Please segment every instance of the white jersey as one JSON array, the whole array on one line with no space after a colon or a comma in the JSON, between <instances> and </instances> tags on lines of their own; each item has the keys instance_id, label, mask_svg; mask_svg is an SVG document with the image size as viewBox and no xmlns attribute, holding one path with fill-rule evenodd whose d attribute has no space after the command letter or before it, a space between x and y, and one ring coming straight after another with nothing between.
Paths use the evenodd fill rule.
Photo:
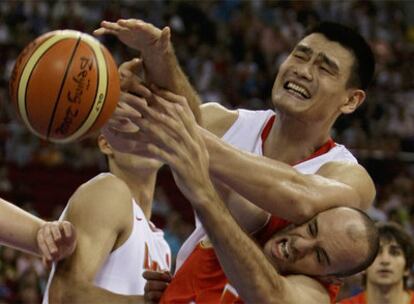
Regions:
<instances>
[{"instance_id":1,"label":"white jersey","mask_svg":"<svg viewBox=\"0 0 414 304\"><path fill-rule=\"evenodd\" d=\"M131 232L127 240L119 247L111 253L95 277L94 284L97 286L117 294L128 295L143 295L146 281L141 274L146 270L170 270L171 256L169 245L165 240L162 230L156 228L151 222L147 220L141 208L132 199L133 211L134 215L133 218L134 224ZM53 278L55 267L53 266L48 282L43 300L43 304L48 304L48 293L51 280Z\"/></svg>"},{"instance_id":2,"label":"white jersey","mask_svg":"<svg viewBox=\"0 0 414 304\"><path fill-rule=\"evenodd\" d=\"M271 125L270 119L275 116L275 112L271 110L264 111L253 111L240 109L238 117L234 123L223 136L222 140L241 150L253 153L259 155L263 155L262 145L267 127L270 131ZM324 164L331 161L348 161L353 163L357 163L357 161L350 151L343 146L332 142L332 146L326 153L313 157L294 166L295 169L305 174L313 174ZM195 219L196 228L180 249L176 261L176 271L178 270L196 246L207 234L197 216Z\"/></svg>"}]
</instances>

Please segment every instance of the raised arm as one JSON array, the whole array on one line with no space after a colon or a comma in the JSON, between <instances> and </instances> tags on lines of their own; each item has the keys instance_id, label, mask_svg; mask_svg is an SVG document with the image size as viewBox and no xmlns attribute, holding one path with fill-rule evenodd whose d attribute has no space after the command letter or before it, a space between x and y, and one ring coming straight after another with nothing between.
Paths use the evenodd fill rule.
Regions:
<instances>
[{"instance_id":1,"label":"raised arm","mask_svg":"<svg viewBox=\"0 0 414 304\"><path fill-rule=\"evenodd\" d=\"M251 154L237 149L222 141L204 129L200 128L210 155L210 170L212 177L221 181L252 202L267 211L281 216L288 220L295 222L302 222L319 212L336 206L347 206L366 209L371 205L375 195L375 188L371 178L361 165L342 162L330 162L324 165L314 174L303 174L287 164L264 157Z\"/></svg>"},{"instance_id":2,"label":"raised arm","mask_svg":"<svg viewBox=\"0 0 414 304\"><path fill-rule=\"evenodd\" d=\"M146 77L148 83L153 83L160 87L175 93L186 97L194 114L199 122L200 117L199 108L201 101L198 95L191 85L187 77L182 70L175 54L173 46L171 42L171 34L169 26L162 29L162 30L149 23L136 19L121 19L116 22L101 21L101 28L94 31L95 35L111 34L117 36L120 41L132 48L140 51L144 64Z\"/></svg>"},{"instance_id":3,"label":"raised arm","mask_svg":"<svg viewBox=\"0 0 414 304\"><path fill-rule=\"evenodd\" d=\"M49 291L49 303L139 303L144 299L139 296L127 296L116 294L101 288L94 286L94 279L108 256L114 250L122 243L132 226L128 227L125 223L132 217L131 204L131 195L127 186L113 176L107 175L101 175L80 187L71 198L65 216L69 220L77 227L78 235L78 244L77 248L72 256L56 265L56 270Z\"/></svg>"},{"instance_id":4,"label":"raised arm","mask_svg":"<svg viewBox=\"0 0 414 304\"><path fill-rule=\"evenodd\" d=\"M67 222L47 222L0 198L0 243L29 253L44 256L48 261L61 259L71 254L76 246L75 233L73 226Z\"/></svg>"}]
</instances>

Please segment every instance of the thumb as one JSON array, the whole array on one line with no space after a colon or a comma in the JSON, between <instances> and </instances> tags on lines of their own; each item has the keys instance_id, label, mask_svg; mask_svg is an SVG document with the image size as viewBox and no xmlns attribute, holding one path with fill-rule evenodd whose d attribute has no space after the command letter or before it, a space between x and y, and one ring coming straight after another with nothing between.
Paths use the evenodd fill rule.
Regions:
<instances>
[{"instance_id":1,"label":"thumb","mask_svg":"<svg viewBox=\"0 0 414 304\"><path fill-rule=\"evenodd\" d=\"M162 49L167 49L168 45L169 47L171 36L171 31L170 27L167 26L162 29L160 40Z\"/></svg>"},{"instance_id":2,"label":"thumb","mask_svg":"<svg viewBox=\"0 0 414 304\"><path fill-rule=\"evenodd\" d=\"M128 76L130 75L129 73L137 74L138 72L142 70L143 66L142 59L138 58L134 58L134 59L124 62L119 66L119 70L120 74L124 74L124 75Z\"/></svg>"}]
</instances>

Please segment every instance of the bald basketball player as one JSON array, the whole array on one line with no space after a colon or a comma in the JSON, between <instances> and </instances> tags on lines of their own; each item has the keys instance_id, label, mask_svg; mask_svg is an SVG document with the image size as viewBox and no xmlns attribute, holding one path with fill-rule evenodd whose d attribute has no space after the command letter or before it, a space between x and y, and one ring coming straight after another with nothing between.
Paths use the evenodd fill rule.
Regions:
<instances>
[{"instance_id":1,"label":"bald basketball player","mask_svg":"<svg viewBox=\"0 0 414 304\"><path fill-rule=\"evenodd\" d=\"M76 235L75 230L72 224L66 221L60 221L50 222L44 221L8 202L4 199L0 199L0 244L8 246L26 252L44 257L47 262L56 261L70 255L74 250L76 246Z\"/></svg>"}]
</instances>

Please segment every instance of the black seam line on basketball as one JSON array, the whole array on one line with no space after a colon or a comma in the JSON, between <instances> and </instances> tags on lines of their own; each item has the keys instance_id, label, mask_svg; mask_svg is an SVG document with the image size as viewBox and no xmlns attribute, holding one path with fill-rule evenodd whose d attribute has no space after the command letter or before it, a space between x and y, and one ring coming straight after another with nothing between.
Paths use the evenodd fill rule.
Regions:
<instances>
[{"instance_id":1,"label":"black seam line on basketball","mask_svg":"<svg viewBox=\"0 0 414 304\"><path fill-rule=\"evenodd\" d=\"M105 63L107 78L106 84L105 93L101 107L100 113L103 110L107 99L109 84L110 79L109 78L109 64L106 57L103 48L102 50L102 46L100 46L100 49L102 53ZM85 133L85 134L89 132L97 123L99 118L99 116L98 115L94 122ZM99 70L99 66L97 63L98 79L98 84L99 82L99 74L100 76ZM98 89L98 85L97 87L96 91Z\"/></svg>"},{"instance_id":2,"label":"black seam line on basketball","mask_svg":"<svg viewBox=\"0 0 414 304\"><path fill-rule=\"evenodd\" d=\"M83 120L79 125L79 128L81 128L85 122L89 117L91 112L93 111L94 107L98 92L99 84L99 80L100 80L99 76L100 74L98 60L94 49L88 44L85 45L91 49L95 60L97 75L97 83L94 96L93 101L91 104L91 106L87 114ZM79 136L81 137L88 132L98 119L99 117L97 116L94 123L93 123L89 129ZM106 87L108 87L108 80L107 83ZM102 111L102 106L101 109Z\"/></svg>"},{"instance_id":3,"label":"black seam line on basketball","mask_svg":"<svg viewBox=\"0 0 414 304\"><path fill-rule=\"evenodd\" d=\"M47 134L47 139L49 139L51 130L54 120L56 113L57 107L59 103L60 97L62 93L66 78L70 68L77 49L79 45L81 40L81 36L79 36L77 40L76 44L73 50L65 71L59 90L58 96L57 97L55 103L49 123ZM60 40L64 42L65 39Z\"/></svg>"},{"instance_id":4,"label":"black seam line on basketball","mask_svg":"<svg viewBox=\"0 0 414 304\"><path fill-rule=\"evenodd\" d=\"M36 63L32 69L30 73L28 78L26 87L25 92L25 100L24 105L25 103L25 108L27 115L29 123L30 124L28 104L29 104L27 101L27 94L30 81L33 71L34 73L35 68L40 61L43 56L48 52L46 50L38 59ZM30 60L30 58L29 58L26 62L17 83L17 87L21 86L20 85L20 82L23 75L23 73L27 65ZM31 53L30 57L38 50L39 47L43 45L47 41L53 37L53 36L48 37L46 40L36 46L35 50ZM17 103L19 102L18 95L17 97ZM19 105L17 104L18 109L19 109ZM34 128L32 125L31 127L34 129ZM19 115L21 115L20 112Z\"/></svg>"}]
</instances>

